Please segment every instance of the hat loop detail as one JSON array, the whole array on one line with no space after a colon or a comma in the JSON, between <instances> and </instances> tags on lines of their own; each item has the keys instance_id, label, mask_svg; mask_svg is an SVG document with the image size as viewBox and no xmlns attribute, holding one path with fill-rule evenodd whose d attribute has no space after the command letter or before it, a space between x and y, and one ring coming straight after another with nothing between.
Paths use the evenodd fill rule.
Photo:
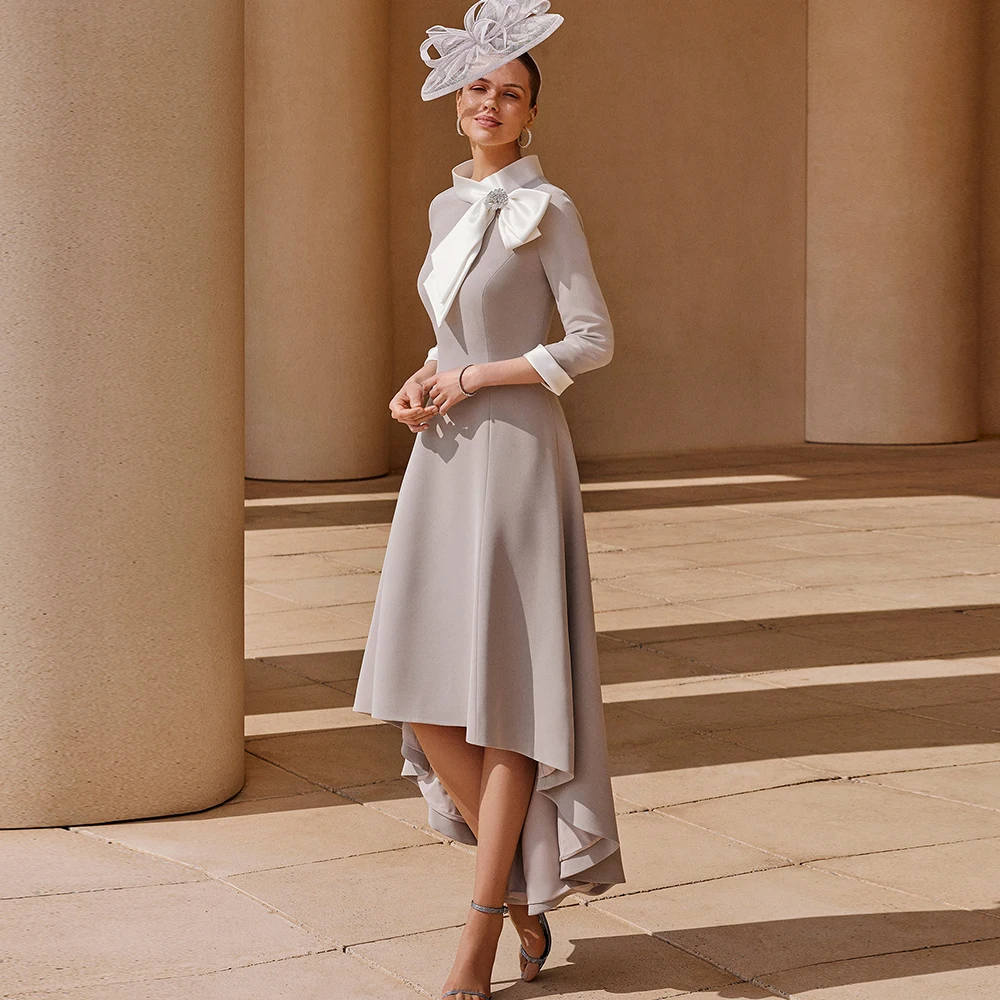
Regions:
<instances>
[{"instance_id":1,"label":"hat loop detail","mask_svg":"<svg viewBox=\"0 0 1000 1000\"><path fill-rule=\"evenodd\" d=\"M421 89L421 96L426 101L456 90L513 60L552 34L564 20L561 15L549 13L550 0L477 0L466 12L462 30L436 24L427 30L427 37L420 45L420 57L431 70ZM438 52L437 57L429 54L432 47Z\"/></svg>"}]
</instances>

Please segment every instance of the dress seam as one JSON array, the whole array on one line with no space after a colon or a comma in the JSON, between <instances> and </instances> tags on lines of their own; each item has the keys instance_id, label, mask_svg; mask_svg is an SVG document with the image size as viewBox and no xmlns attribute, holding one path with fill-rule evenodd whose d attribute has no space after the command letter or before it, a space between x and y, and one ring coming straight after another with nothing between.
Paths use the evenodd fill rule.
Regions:
<instances>
[{"instance_id":1,"label":"dress seam","mask_svg":"<svg viewBox=\"0 0 1000 1000\"><path fill-rule=\"evenodd\" d=\"M486 511L489 495L489 475L491 460L492 414L492 395L488 395L486 469L484 478L483 499L479 529L479 539L476 563L476 594L473 620L476 624L472 672L475 683L475 715L477 736L484 730L480 714L481 701L480 696L478 667L482 626L479 615L482 580L482 557ZM467 742L469 733L467 729L466 734Z\"/></svg>"},{"instance_id":2,"label":"dress seam","mask_svg":"<svg viewBox=\"0 0 1000 1000\"><path fill-rule=\"evenodd\" d=\"M481 703L479 685L479 673L477 669L480 651L480 638L482 626L479 619L480 597L482 585L482 552L486 510L489 497L489 474L491 461L493 412L493 393L488 393L486 460L486 472L484 477L483 498L479 528L479 539L476 569L477 569L474 617L476 628L473 656L472 673L475 685L474 696L476 728L477 735L485 730L480 714ZM483 302L486 291L499 273L514 257L515 253L512 249L503 261L493 272L484 284L479 301L483 333L486 344L487 363L492 360L489 331ZM488 240L484 238L480 253L486 253ZM489 226L493 226L496 220L495 216ZM466 738L469 736L467 727Z\"/></svg>"},{"instance_id":3,"label":"dress seam","mask_svg":"<svg viewBox=\"0 0 1000 1000\"><path fill-rule=\"evenodd\" d=\"M576 778L576 724L575 711L576 695L572 681L573 674L572 665L573 650L571 616L571 603L569 595L569 574L566 559L566 549L565 532L560 535L560 549L562 569L566 636L566 648L569 652L570 662L570 717L572 724L572 738L568 756L571 777ZM563 481L562 477L563 467L563 457L556 411L552 408L550 412L555 446L557 482L560 501L560 510L564 507ZM549 405L561 408L561 403L556 399L549 399Z\"/></svg>"},{"instance_id":4,"label":"dress seam","mask_svg":"<svg viewBox=\"0 0 1000 1000\"><path fill-rule=\"evenodd\" d=\"M484 729L480 715L481 701L480 697L478 665L480 650L481 625L479 615L482 580L482 556L486 510L489 497L489 474L491 461L493 393L487 393L488 400L486 456L486 471L484 477L482 510L480 518L478 548L476 559L476 591L473 620L476 624L475 639L473 646L473 662L470 666L474 685L475 724L477 737ZM483 303L483 295L496 275L513 255L512 250L506 259L493 273L483 287L483 293L480 297L480 308L483 333L486 344L487 363L491 360L490 342ZM488 240L484 238L480 253L486 252ZM469 733L467 727L466 732L467 742ZM490 225L497 221L495 216Z\"/></svg>"}]
</instances>

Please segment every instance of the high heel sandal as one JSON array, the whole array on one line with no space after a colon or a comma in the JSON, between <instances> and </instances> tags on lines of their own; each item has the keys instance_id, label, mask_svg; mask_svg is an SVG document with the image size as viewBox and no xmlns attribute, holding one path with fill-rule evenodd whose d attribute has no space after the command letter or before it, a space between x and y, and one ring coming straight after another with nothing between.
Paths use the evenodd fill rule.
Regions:
<instances>
[{"instance_id":1,"label":"high heel sandal","mask_svg":"<svg viewBox=\"0 0 1000 1000\"><path fill-rule=\"evenodd\" d=\"M463 993L482 998L482 1000L490 1000L491 994L483 993L476 990L464 988L458 988L449 991L443 994L441 1000L447 997L457 995ZM469 902L473 908L482 912L506 915L508 913L506 902L499 907L491 907L480 905L473 900Z\"/></svg>"},{"instance_id":2,"label":"high heel sandal","mask_svg":"<svg viewBox=\"0 0 1000 1000\"><path fill-rule=\"evenodd\" d=\"M520 954L527 962L536 964L538 968L534 978L540 973L542 966L547 958L551 949L552 939L548 922L544 912L541 912L537 915L545 936L545 947L543 952L539 957L534 957L528 954L523 946L520 947ZM523 981L523 974L524 970L522 969L521 977Z\"/></svg>"}]
</instances>

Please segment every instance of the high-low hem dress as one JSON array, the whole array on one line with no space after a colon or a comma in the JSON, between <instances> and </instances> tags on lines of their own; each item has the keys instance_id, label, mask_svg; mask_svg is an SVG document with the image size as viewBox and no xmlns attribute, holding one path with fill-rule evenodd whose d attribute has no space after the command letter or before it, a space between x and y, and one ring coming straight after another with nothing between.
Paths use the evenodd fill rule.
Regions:
<instances>
[{"instance_id":1,"label":"high-low hem dress","mask_svg":"<svg viewBox=\"0 0 1000 1000\"><path fill-rule=\"evenodd\" d=\"M431 242L418 278L418 290L435 329L437 370L525 356L544 379L540 383L486 386L430 420L428 429L418 432L399 488L353 708L401 728L402 775L416 783L428 805L428 825L451 839L474 846L477 840L428 762L411 722L465 727L468 743L516 751L537 761L534 784L508 884L506 902L525 905L533 915L555 906L568 894L598 895L625 881L611 785L599 672L589 560L578 471L570 432L558 396L581 374L609 363L614 348L611 321L593 269L580 217L567 193L544 180L537 156L523 157L478 182L471 180L472 159L453 169L453 186L434 198L429 209ZM477 200L499 186L511 194L515 212L540 203L536 194L517 204L518 190L549 195L535 232L508 250L498 224L510 201L494 213L445 314L425 287L435 248ZM553 344L544 343L557 307L566 336Z\"/></svg>"}]
</instances>

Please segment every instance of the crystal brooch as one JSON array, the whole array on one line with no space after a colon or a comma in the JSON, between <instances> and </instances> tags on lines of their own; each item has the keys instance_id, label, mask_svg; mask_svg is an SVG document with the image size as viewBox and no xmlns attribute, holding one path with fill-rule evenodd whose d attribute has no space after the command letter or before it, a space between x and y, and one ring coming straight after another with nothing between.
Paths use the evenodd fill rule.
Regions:
<instances>
[{"instance_id":1,"label":"crystal brooch","mask_svg":"<svg viewBox=\"0 0 1000 1000\"><path fill-rule=\"evenodd\" d=\"M508 203L508 196L506 191L502 187L498 187L491 190L486 197L486 204L489 208L498 210L503 208Z\"/></svg>"}]
</instances>

